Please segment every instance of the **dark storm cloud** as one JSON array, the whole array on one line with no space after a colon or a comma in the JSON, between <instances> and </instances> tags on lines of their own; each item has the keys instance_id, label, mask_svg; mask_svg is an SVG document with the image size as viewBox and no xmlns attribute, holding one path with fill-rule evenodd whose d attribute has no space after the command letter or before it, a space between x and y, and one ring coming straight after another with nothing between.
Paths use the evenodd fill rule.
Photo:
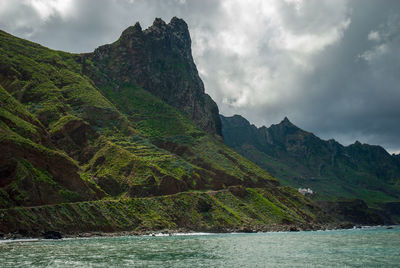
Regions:
<instances>
[{"instance_id":1,"label":"dark storm cloud","mask_svg":"<svg viewBox=\"0 0 400 268\"><path fill-rule=\"evenodd\" d=\"M306 129L312 130L325 138L335 138L345 143L352 143L356 139L373 144L379 144L392 151L400 151L400 143L399 139L400 129L400 36L400 3L396 1L363 1L350 1L351 17L351 22L341 41L329 48L315 58L315 63L318 68L303 84L305 96L297 103L297 107L301 112L292 115L294 121L298 122Z\"/></svg>"},{"instance_id":2,"label":"dark storm cloud","mask_svg":"<svg viewBox=\"0 0 400 268\"><path fill-rule=\"evenodd\" d=\"M123 30L137 21L146 29L157 16L169 21L174 15L186 20L191 31L194 58L208 93L216 100L224 115L241 114L257 125L268 125L278 122L287 115L294 123L325 138L334 138L346 144L358 141L382 145L391 151L400 151L399 133L400 97L400 1L360 0L306 0L254 0L250 1L236 0L227 1L167 0L150 1L140 0L42 0L4 1L0 2L0 28L14 34L53 48L74 52L91 51L100 45L115 41Z\"/></svg>"},{"instance_id":3,"label":"dark storm cloud","mask_svg":"<svg viewBox=\"0 0 400 268\"><path fill-rule=\"evenodd\" d=\"M0 5L0 28L14 34L45 45L55 49L65 50L71 52L78 52L91 51L101 45L115 41L123 30L139 21L144 29L150 26L156 17L160 17L168 22L174 16L178 16L188 20L199 21L200 17L204 19L204 14L213 14L213 10L217 10L218 1L194 1L188 2L177 0L160 0L156 1L136 0L25 0L13 0L7 1L1 0Z\"/></svg>"}]
</instances>

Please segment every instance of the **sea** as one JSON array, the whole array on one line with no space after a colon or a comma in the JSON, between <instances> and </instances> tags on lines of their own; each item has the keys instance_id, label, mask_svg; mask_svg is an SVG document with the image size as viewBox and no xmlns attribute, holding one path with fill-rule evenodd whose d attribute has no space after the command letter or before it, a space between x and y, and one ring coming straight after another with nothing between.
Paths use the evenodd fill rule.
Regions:
<instances>
[{"instance_id":1,"label":"sea","mask_svg":"<svg viewBox=\"0 0 400 268\"><path fill-rule=\"evenodd\" d=\"M400 226L381 226L379 227L367 227L345 230L317 231L218 234L200 233L164 235L132 236L77 238L71 238L59 240L0 240L0 267L176 267L400 267Z\"/></svg>"}]
</instances>

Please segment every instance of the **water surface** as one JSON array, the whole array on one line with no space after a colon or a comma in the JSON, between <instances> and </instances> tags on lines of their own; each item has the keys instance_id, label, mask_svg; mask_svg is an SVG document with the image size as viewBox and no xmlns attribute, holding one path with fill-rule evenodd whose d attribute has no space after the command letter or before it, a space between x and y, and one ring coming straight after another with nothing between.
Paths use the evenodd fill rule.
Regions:
<instances>
[{"instance_id":1,"label":"water surface","mask_svg":"<svg viewBox=\"0 0 400 268\"><path fill-rule=\"evenodd\" d=\"M58 241L49 241L0 243L0 267L130 267L134 266L145 267L295 267L400 267L400 225L393 228L379 227L348 230L302 232L261 233L253 234L211 234L164 236L135 236L69 239Z\"/></svg>"}]
</instances>

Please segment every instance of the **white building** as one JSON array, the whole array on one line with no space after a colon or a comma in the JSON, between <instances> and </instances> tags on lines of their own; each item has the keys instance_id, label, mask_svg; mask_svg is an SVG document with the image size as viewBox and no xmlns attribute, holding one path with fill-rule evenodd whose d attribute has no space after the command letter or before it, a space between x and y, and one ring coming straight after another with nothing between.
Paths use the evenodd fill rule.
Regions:
<instances>
[{"instance_id":1,"label":"white building","mask_svg":"<svg viewBox=\"0 0 400 268\"><path fill-rule=\"evenodd\" d=\"M299 187L298 192L304 195L313 195L314 193L314 191L312 189L308 188L300 188Z\"/></svg>"}]
</instances>

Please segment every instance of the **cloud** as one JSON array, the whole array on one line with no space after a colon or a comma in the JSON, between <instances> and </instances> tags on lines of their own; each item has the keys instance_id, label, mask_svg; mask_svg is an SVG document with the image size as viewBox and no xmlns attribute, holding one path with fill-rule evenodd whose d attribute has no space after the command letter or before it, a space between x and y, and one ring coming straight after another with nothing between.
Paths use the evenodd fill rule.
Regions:
<instances>
[{"instance_id":1,"label":"cloud","mask_svg":"<svg viewBox=\"0 0 400 268\"><path fill-rule=\"evenodd\" d=\"M379 42L381 38L380 39L380 35L378 31L371 31L368 35L368 40L370 40Z\"/></svg>"},{"instance_id":2,"label":"cloud","mask_svg":"<svg viewBox=\"0 0 400 268\"><path fill-rule=\"evenodd\" d=\"M194 55L200 66L209 66L200 70L208 90L220 105L221 111L229 113L239 108L266 106L276 106L282 99L294 97L300 94L301 88L299 82L302 76L312 71L315 67L310 59L317 53L321 53L325 48L340 40L343 33L350 23L346 13L346 1L335 1L336 12L332 12L332 1L225 1L220 9L219 16L208 21L215 34L206 33L201 29L194 28L193 33Z\"/></svg>"},{"instance_id":3,"label":"cloud","mask_svg":"<svg viewBox=\"0 0 400 268\"><path fill-rule=\"evenodd\" d=\"M53 48L74 52L88 52L103 44L115 41L126 27L140 21L143 28L149 27L156 16L168 21L175 15L186 20L190 28L194 58L207 91L218 104L224 115L241 114L257 125L268 125L278 122L287 115L294 123L325 138L334 138L346 144L358 141L379 144L392 151L400 151L400 126L399 122L400 110L400 75L400 3L395 0L386 0L384 5L378 0L254 0L250 1L236 0L223 1L213 0L155 0L151 1L139 0L34 0L4 1L0 2L0 28L14 34Z\"/></svg>"},{"instance_id":4,"label":"cloud","mask_svg":"<svg viewBox=\"0 0 400 268\"><path fill-rule=\"evenodd\" d=\"M74 5L75 4L73 0L29 0L24 2L27 3L25 4L32 6L32 7L39 15L42 20L46 20L47 19L51 16L60 16L63 18L67 17L73 14L74 8L73 9Z\"/></svg>"},{"instance_id":5,"label":"cloud","mask_svg":"<svg viewBox=\"0 0 400 268\"><path fill-rule=\"evenodd\" d=\"M315 63L318 67L316 72L304 80L303 86L310 89L311 94L305 93L303 100L296 104L302 113L292 115L305 128L313 131L325 138L334 138L344 143L351 143L357 140L373 144L379 144L392 151L398 151L400 147L398 139L400 132L399 124L400 106L396 104L400 99L400 94L398 70L400 70L400 35L398 14L400 7L396 1L388 1L386 7L381 7L377 1L352 1L352 7L351 24L344 34L342 41L331 47L324 53L315 58ZM361 2L369 8L362 9L357 8Z\"/></svg>"}]
</instances>

